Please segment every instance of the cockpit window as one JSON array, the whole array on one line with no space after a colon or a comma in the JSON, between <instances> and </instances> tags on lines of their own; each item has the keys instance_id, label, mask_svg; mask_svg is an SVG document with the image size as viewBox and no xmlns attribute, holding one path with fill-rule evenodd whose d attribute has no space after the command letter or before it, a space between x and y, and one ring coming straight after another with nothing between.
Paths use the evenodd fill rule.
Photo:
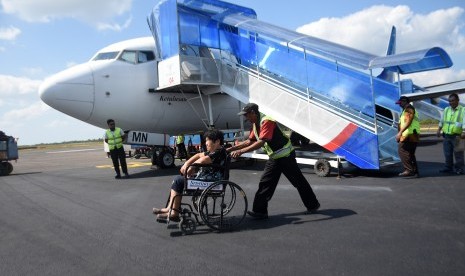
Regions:
<instances>
[{"instance_id":1,"label":"cockpit window","mask_svg":"<svg viewBox=\"0 0 465 276\"><path fill-rule=\"evenodd\" d=\"M121 54L120 60L131 63L135 64L136 62L136 51L123 51L122 56Z\"/></svg>"},{"instance_id":2,"label":"cockpit window","mask_svg":"<svg viewBox=\"0 0 465 276\"><path fill-rule=\"evenodd\" d=\"M155 59L154 54L153 52L149 51L139 51L138 56L138 62L141 63L147 62Z\"/></svg>"},{"instance_id":3,"label":"cockpit window","mask_svg":"<svg viewBox=\"0 0 465 276\"><path fill-rule=\"evenodd\" d=\"M117 56L119 52L100 52L102 53L98 53L96 57L92 60L108 60L115 59Z\"/></svg>"},{"instance_id":4,"label":"cockpit window","mask_svg":"<svg viewBox=\"0 0 465 276\"><path fill-rule=\"evenodd\" d=\"M139 63L144 63L155 59L154 54L153 52L149 51L142 51L124 50L119 59L126 62L134 64Z\"/></svg>"}]
</instances>

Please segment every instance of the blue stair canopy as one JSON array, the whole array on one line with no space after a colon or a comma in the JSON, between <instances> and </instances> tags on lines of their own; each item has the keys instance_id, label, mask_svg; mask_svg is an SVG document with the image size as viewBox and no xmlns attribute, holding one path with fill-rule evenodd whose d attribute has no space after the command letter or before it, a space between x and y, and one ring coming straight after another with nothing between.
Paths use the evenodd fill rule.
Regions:
<instances>
[{"instance_id":1,"label":"blue stair canopy","mask_svg":"<svg viewBox=\"0 0 465 276\"><path fill-rule=\"evenodd\" d=\"M161 60L178 55L185 44L199 54L201 47L207 47L234 56L234 62L244 68L252 70L293 88L295 96L304 100L317 99L322 102L327 102L330 107L336 105L355 114L351 119L353 123L361 127L365 133L362 136L368 153L367 162L372 165L361 165L362 168L378 168L378 155L372 153L378 151L378 142L385 145L391 137L378 135L376 116L377 106L399 113L401 109L395 103L400 93L399 85L372 76L372 69L383 68L401 74L405 74L449 67L453 64L446 52L439 47L414 52L381 57L348 47L295 32L257 20L257 15L252 9L216 0L164 0L159 3L148 17L148 23L156 42L156 55ZM360 150L359 144L354 147L348 145L334 150L345 151L345 156ZM360 124L359 120L368 121L368 126Z\"/></svg>"}]
</instances>

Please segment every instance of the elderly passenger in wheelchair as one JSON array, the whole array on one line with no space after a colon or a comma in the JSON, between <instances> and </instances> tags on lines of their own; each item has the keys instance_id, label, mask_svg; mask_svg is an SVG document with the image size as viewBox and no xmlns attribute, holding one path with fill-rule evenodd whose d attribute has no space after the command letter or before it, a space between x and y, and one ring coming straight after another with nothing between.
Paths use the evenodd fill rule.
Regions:
<instances>
[{"instance_id":1,"label":"elderly passenger in wheelchair","mask_svg":"<svg viewBox=\"0 0 465 276\"><path fill-rule=\"evenodd\" d=\"M175 177L173 181L167 206L164 208L153 208L153 214L157 215L157 221L162 222L166 222L168 219L168 215L170 221L180 221L180 211L182 196L185 185L185 179L194 177L195 179L199 179L207 181L214 181L222 178L223 171L215 167L200 167L199 171L195 172L196 167L191 164L216 164L220 166L224 165L227 159L227 152L223 146L224 138L224 134L219 130L209 130L204 135L206 142L206 152L197 153L184 163L180 170L181 175Z\"/></svg>"}]
</instances>

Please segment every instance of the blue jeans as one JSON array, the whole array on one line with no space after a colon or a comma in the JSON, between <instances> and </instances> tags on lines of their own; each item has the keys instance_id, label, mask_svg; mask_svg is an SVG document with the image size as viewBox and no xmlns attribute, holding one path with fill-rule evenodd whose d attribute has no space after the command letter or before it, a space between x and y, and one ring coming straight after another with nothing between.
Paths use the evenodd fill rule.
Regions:
<instances>
[{"instance_id":1,"label":"blue jeans","mask_svg":"<svg viewBox=\"0 0 465 276\"><path fill-rule=\"evenodd\" d=\"M455 140L457 136L458 135L444 135L443 148L445 159L445 165L446 169L450 169L451 170L455 167L455 169L458 170L463 170L464 164L464 151L456 152L454 150ZM455 158L455 166L454 165L454 156Z\"/></svg>"}]
</instances>

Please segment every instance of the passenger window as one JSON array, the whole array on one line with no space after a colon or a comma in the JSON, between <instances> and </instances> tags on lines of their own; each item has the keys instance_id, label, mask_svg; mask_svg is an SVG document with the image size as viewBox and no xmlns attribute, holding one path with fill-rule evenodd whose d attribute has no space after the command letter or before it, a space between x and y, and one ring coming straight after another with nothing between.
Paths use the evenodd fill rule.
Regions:
<instances>
[{"instance_id":1,"label":"passenger window","mask_svg":"<svg viewBox=\"0 0 465 276\"><path fill-rule=\"evenodd\" d=\"M134 64L136 64L136 52L134 51L124 51L121 56L120 59L120 60Z\"/></svg>"},{"instance_id":2,"label":"passenger window","mask_svg":"<svg viewBox=\"0 0 465 276\"><path fill-rule=\"evenodd\" d=\"M150 51L139 51L138 56L138 63L142 63L150 61L155 59L154 57L154 53Z\"/></svg>"}]
</instances>

